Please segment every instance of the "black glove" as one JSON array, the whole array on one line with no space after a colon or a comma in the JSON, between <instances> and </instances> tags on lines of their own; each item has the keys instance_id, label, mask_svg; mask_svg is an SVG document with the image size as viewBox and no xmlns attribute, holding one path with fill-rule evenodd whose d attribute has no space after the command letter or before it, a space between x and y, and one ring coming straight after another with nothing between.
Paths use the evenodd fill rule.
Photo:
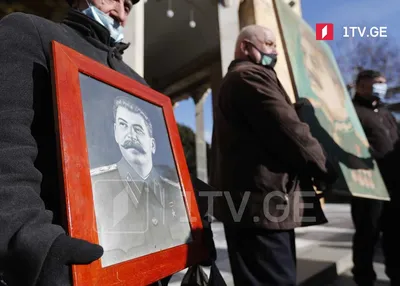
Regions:
<instances>
[{"instance_id":1,"label":"black glove","mask_svg":"<svg viewBox=\"0 0 400 286\"><path fill-rule=\"evenodd\" d=\"M323 192L327 192L331 190L332 188L332 184L329 184L324 181L322 181L317 179L313 179L313 184L316 188L319 191Z\"/></svg>"},{"instance_id":2,"label":"black glove","mask_svg":"<svg viewBox=\"0 0 400 286\"><path fill-rule=\"evenodd\" d=\"M332 187L339 177L338 173L335 167L331 162L330 160L326 160L325 166L327 171L323 173L317 172L318 175L313 177L312 181L314 186L320 191L325 191L323 192L329 191L333 188Z\"/></svg>"},{"instance_id":3,"label":"black glove","mask_svg":"<svg viewBox=\"0 0 400 286\"><path fill-rule=\"evenodd\" d=\"M103 248L99 245L90 243L84 240L72 238L64 234L57 237L50 249L42 268L37 285L42 286L68 286L72 285L70 278L69 265L76 264L88 264L100 258L103 254Z\"/></svg>"},{"instance_id":4,"label":"black glove","mask_svg":"<svg viewBox=\"0 0 400 286\"><path fill-rule=\"evenodd\" d=\"M332 185L338 180L339 176L340 169L337 169L336 168L334 164L328 159L326 160L325 166L327 170L327 174L324 176L323 180L326 185ZM339 166L337 167L339 168Z\"/></svg>"},{"instance_id":5,"label":"black glove","mask_svg":"<svg viewBox=\"0 0 400 286\"><path fill-rule=\"evenodd\" d=\"M298 98L294 104L293 105L298 115L300 116L301 113L306 111L310 112L310 111L314 112L314 108L312 104L308 98Z\"/></svg>"}]
</instances>

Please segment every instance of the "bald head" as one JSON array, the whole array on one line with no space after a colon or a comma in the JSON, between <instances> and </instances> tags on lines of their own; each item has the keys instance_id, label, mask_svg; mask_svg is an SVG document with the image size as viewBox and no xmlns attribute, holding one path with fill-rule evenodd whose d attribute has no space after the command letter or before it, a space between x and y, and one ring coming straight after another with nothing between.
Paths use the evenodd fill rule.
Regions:
<instances>
[{"instance_id":1,"label":"bald head","mask_svg":"<svg viewBox=\"0 0 400 286\"><path fill-rule=\"evenodd\" d=\"M276 47L276 39L274 33L269 29L265 27L257 25L250 25L243 28L240 33L238 37L236 42L235 53L235 59L252 59L254 62L259 63L262 56L260 52L267 54L277 54Z\"/></svg>"}]
</instances>

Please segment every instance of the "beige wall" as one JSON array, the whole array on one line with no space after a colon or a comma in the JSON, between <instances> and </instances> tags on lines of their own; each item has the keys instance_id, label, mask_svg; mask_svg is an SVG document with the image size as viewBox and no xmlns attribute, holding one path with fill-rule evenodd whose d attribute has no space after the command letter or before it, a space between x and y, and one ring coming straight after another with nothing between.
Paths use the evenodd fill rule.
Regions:
<instances>
[{"instance_id":1,"label":"beige wall","mask_svg":"<svg viewBox=\"0 0 400 286\"><path fill-rule=\"evenodd\" d=\"M280 36L278 25L273 6L273 0L231 0L228 8L218 3L218 11L220 38L220 52L221 56L220 71L217 72L222 76L226 73L228 66L233 59L235 43L239 31L243 26L251 24L259 24L268 27L274 31L277 37L277 41L279 57L277 62L276 71L280 80L285 88L291 99L294 100L294 92L287 64L286 56L284 52L282 40ZM144 2L140 0L139 4L135 5L125 28L125 41L132 44L124 54L124 61L128 63L133 69L141 75L143 75L144 63ZM301 15L301 4L300 0L295 0L293 10ZM288 3L292 0L280 0Z\"/></svg>"},{"instance_id":2,"label":"beige wall","mask_svg":"<svg viewBox=\"0 0 400 286\"><path fill-rule=\"evenodd\" d=\"M230 0L228 6L226 7L218 3L218 15L220 43L221 63L221 67L222 75L223 77L226 73L229 65L234 58L234 52L235 48L236 40L239 34L240 27L239 26L239 13L238 15L240 0Z\"/></svg>"},{"instance_id":3,"label":"beige wall","mask_svg":"<svg viewBox=\"0 0 400 286\"><path fill-rule=\"evenodd\" d=\"M295 12L301 16L302 16L301 4L301 0L282 0L285 2L289 4L291 2L295 3L294 4L292 7L292 8Z\"/></svg>"}]
</instances>

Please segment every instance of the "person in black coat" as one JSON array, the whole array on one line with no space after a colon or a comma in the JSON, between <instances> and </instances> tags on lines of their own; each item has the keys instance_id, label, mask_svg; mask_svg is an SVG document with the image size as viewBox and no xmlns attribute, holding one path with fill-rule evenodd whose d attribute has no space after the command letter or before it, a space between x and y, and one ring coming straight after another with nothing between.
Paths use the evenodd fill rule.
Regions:
<instances>
[{"instance_id":1,"label":"person in black coat","mask_svg":"<svg viewBox=\"0 0 400 286\"><path fill-rule=\"evenodd\" d=\"M212 215L224 224L230 262L235 285L296 285L296 273L295 228L302 226L306 218L309 223L317 224L327 222L313 188L313 182L318 181L330 185L335 182L337 175L324 153L322 146L311 133L309 126L300 119L294 106L279 80L274 69L277 58L276 39L274 34L270 29L257 25L251 25L243 28L238 37L235 52L235 59L230 65L221 85L214 108L214 123L212 141L210 184L224 195L212 195L213 209ZM314 212L317 208L319 216L304 217L305 211L304 196L305 192L313 196L315 202L306 204Z\"/></svg>"},{"instance_id":2,"label":"person in black coat","mask_svg":"<svg viewBox=\"0 0 400 286\"><path fill-rule=\"evenodd\" d=\"M391 281L391 285L400 285L400 263L399 259L400 249L398 242L400 238L396 226L392 221L398 217L399 199L399 191L400 181L398 173L399 155L400 149L399 132L396 121L391 113L384 105L382 101L386 94L386 79L379 71L365 70L359 73L356 82L356 93L353 100L354 106L371 147L372 156L376 159L378 166L391 197L391 202L352 197L352 216L355 228L355 232L353 240L353 273L355 282L359 285L365 286L372 285L376 279L376 274L373 268L374 249L382 232L382 247L385 258L386 272Z\"/></svg>"},{"instance_id":3,"label":"person in black coat","mask_svg":"<svg viewBox=\"0 0 400 286\"><path fill-rule=\"evenodd\" d=\"M0 272L3 276L0 281L10 286L17 285L70 285L68 266L72 264L85 264L93 262L102 256L103 250L101 246L67 236L62 226L60 195L62 191L58 178L56 136L53 115L51 76L51 41L56 41L145 85L145 80L122 61L122 53L130 45L122 42L123 28L131 8L138 0L112 1L88 0L69 1L73 7L61 23L57 23L32 15L21 13L11 13L0 20L0 219Z\"/></svg>"}]
</instances>

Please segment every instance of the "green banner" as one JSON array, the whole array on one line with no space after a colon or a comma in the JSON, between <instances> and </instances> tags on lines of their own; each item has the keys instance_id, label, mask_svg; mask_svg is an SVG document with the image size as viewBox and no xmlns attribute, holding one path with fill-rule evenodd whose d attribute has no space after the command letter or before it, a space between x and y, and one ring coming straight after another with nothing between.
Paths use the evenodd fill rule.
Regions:
<instances>
[{"instance_id":1,"label":"green banner","mask_svg":"<svg viewBox=\"0 0 400 286\"><path fill-rule=\"evenodd\" d=\"M376 162L371 159L368 142L355 110L350 96L346 88L334 56L329 46L323 41L317 41L314 30L282 0L275 0L277 18L280 23L283 40L288 58L288 63L294 82L295 88L298 98L307 98L313 107L307 108L302 115L309 125L314 136L321 142L332 161L337 164L337 169L341 171L340 177L334 187L334 191L359 197L372 198L382 200L389 200L389 196Z\"/></svg>"}]
</instances>

